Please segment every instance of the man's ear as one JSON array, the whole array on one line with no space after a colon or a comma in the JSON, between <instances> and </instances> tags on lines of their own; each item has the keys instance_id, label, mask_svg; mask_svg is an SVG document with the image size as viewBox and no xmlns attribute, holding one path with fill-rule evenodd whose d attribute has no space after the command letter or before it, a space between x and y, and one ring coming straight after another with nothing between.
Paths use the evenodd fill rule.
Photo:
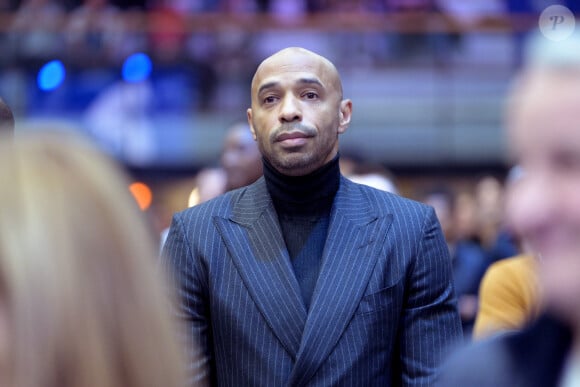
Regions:
<instances>
[{"instance_id":1,"label":"man's ear","mask_svg":"<svg viewBox=\"0 0 580 387\"><path fill-rule=\"evenodd\" d=\"M249 108L247 110L247 118L248 122L254 141L257 141L257 138L255 130L253 125L252 116L252 110L253 109Z\"/></svg>"},{"instance_id":2,"label":"man's ear","mask_svg":"<svg viewBox=\"0 0 580 387\"><path fill-rule=\"evenodd\" d=\"M350 99L346 99L341 101L339 111L339 124L338 133L340 134L344 133L347 129L350 123L352 115L352 103Z\"/></svg>"}]
</instances>

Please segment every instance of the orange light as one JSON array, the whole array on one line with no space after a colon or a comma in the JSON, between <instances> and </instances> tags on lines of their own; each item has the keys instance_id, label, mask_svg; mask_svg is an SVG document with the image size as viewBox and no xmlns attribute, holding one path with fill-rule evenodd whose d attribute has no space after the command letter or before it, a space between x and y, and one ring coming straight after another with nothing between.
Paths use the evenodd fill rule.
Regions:
<instances>
[{"instance_id":1,"label":"orange light","mask_svg":"<svg viewBox=\"0 0 580 387\"><path fill-rule=\"evenodd\" d=\"M151 190L145 183L139 182L135 182L129 185L129 189L131 193L135 199L140 209L143 211L147 210L151 206L153 196Z\"/></svg>"}]
</instances>

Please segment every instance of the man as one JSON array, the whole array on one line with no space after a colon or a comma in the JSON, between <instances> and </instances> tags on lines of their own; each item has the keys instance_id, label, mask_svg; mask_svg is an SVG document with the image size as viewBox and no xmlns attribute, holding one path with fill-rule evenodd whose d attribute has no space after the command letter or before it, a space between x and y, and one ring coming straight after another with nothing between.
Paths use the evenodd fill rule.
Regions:
<instances>
[{"instance_id":1,"label":"man","mask_svg":"<svg viewBox=\"0 0 580 387\"><path fill-rule=\"evenodd\" d=\"M510 221L518 234L538 257L538 280L542 290L542 302L547 313L526 329L481 343L458 353L448 364L441 381L441 386L527 386L578 386L580 378L580 272L580 132L578 127L580 112L580 35L565 41L556 43L540 37L532 47L540 48L532 51L531 61L518 79L508 107L507 128L511 152L517 165L521 166L523 174L510 186L507 204Z\"/></svg>"},{"instance_id":2,"label":"man","mask_svg":"<svg viewBox=\"0 0 580 387\"><path fill-rule=\"evenodd\" d=\"M174 267L182 301L178 312L187 323L192 359L201 358L206 368L205 376L212 384L235 386L310 386L431 385L448 346L455 344L461 335L452 282L449 256L438 222L431 208L373 188L353 183L340 175L338 163L338 136L346 130L351 120L352 102L343 98L340 78L333 64L315 53L299 48L288 48L275 53L260 64L252 80L252 101L247 113L251 131L263 157L264 176L251 185L234 191L175 215L164 251L166 262ZM192 373L199 372L200 363L191 362Z\"/></svg>"},{"instance_id":3,"label":"man","mask_svg":"<svg viewBox=\"0 0 580 387\"><path fill-rule=\"evenodd\" d=\"M14 117L12 111L2 98L0 98L0 133L7 133L11 135L14 133L14 129L15 125Z\"/></svg>"},{"instance_id":4,"label":"man","mask_svg":"<svg viewBox=\"0 0 580 387\"><path fill-rule=\"evenodd\" d=\"M224 141L221 157L221 164L226 174L226 191L245 186L250 184L257 180L262 174L262 158L258 148L252 136L249 125L244 122L234 124L228 128Z\"/></svg>"}]
</instances>

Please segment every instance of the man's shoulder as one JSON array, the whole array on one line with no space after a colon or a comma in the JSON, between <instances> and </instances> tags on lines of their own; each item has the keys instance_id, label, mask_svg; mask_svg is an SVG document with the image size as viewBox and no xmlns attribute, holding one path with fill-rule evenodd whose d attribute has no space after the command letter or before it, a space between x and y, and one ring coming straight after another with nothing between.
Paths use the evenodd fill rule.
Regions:
<instances>
[{"instance_id":1,"label":"man's shoulder","mask_svg":"<svg viewBox=\"0 0 580 387\"><path fill-rule=\"evenodd\" d=\"M425 204L415 200L390 192L366 185L358 183L345 179L345 180L349 181L345 184L350 184L361 192L367 197L372 204L381 207L387 206L392 212L403 211L417 211L424 212L430 207Z\"/></svg>"},{"instance_id":2,"label":"man's shoulder","mask_svg":"<svg viewBox=\"0 0 580 387\"><path fill-rule=\"evenodd\" d=\"M176 213L176 216L183 219L193 219L197 218L210 220L212 216L226 216L231 210L232 205L243 191L247 188L245 187L230 191L191 207L185 209Z\"/></svg>"},{"instance_id":3,"label":"man's shoulder","mask_svg":"<svg viewBox=\"0 0 580 387\"><path fill-rule=\"evenodd\" d=\"M252 184L232 190L192 207L186 209L176 214L178 218L193 220L200 218L206 221L211 220L214 216L225 217L230 217L235 212L237 208L242 210L253 206L263 206L270 201L265 184L264 178L262 177Z\"/></svg>"}]
</instances>

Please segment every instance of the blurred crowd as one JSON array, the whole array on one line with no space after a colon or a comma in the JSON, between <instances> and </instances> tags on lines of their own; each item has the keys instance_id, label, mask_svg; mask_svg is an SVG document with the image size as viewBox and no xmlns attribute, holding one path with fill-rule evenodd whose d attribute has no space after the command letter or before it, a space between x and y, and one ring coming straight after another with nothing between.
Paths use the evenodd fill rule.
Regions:
<instances>
[{"instance_id":1,"label":"blurred crowd","mask_svg":"<svg viewBox=\"0 0 580 387\"><path fill-rule=\"evenodd\" d=\"M284 39L284 34L268 36L270 32L291 26L292 22L305 23L291 39L296 44L320 41L319 48L332 52L341 66L384 66L390 63L422 58L430 63L440 63L450 59L449 53L460 48L462 31L468 33L480 23L496 19L496 25L509 24L505 17L513 11L534 20L541 9L535 2L527 0L470 1L468 6L453 0L363 0L353 1L317 0L233 0L211 1L155 0L127 1L93 0L74 1L34 0L14 1L4 0L0 5L5 22L0 34L0 48L4 54L0 59L0 67L6 76L0 80L0 89L11 90L19 78L23 85L21 93L32 93L32 96L11 97L16 108L33 110L41 101L30 85L40 67L51 60L58 59L66 65L71 86L64 85L60 105L55 102L46 108L74 112L83 111L102 89L118 79L117 70L128 56L136 52L146 52L157 68L152 76L158 98L157 109L188 111L214 109L216 98L220 99L219 107L224 108L224 95L233 94L232 99L239 98L238 84L246 85L258 60L271 50L272 40ZM411 21L375 22L379 15L398 15L413 14ZM350 27L340 29L333 21L334 13L348 15ZM268 15L268 18L244 20L243 15ZM169 91L178 87L183 98L177 98ZM375 31L365 31L371 22ZM30 99L29 103L19 102L24 98ZM319 37L326 31L334 32Z\"/></svg>"}]
</instances>

